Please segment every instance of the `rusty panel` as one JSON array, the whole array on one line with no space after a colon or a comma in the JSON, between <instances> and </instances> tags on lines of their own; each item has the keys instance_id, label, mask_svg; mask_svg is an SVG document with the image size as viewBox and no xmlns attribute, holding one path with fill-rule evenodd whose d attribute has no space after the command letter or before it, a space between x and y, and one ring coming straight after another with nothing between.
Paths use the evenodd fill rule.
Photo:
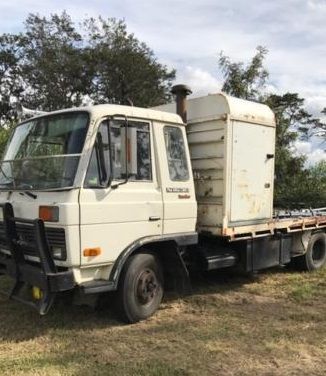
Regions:
<instances>
[{"instance_id":1,"label":"rusty panel","mask_svg":"<svg viewBox=\"0 0 326 376\"><path fill-rule=\"evenodd\" d=\"M222 226L223 208L222 204L215 203L211 202L206 202L208 203L198 203L198 229L201 230L203 229L203 226L209 226L211 232L215 227L221 227Z\"/></svg>"},{"instance_id":2,"label":"rusty panel","mask_svg":"<svg viewBox=\"0 0 326 376\"><path fill-rule=\"evenodd\" d=\"M220 234L228 237L232 240L240 240L254 238L264 236L268 234L273 234L276 230L288 233L293 232L309 231L319 229L326 229L326 215L317 216L295 218L285 218L281 219L275 218L269 220L263 223L238 226L232 227L226 227L221 230L220 228L213 229L207 226L200 229L210 231L211 230L212 234Z\"/></svg>"},{"instance_id":3,"label":"rusty panel","mask_svg":"<svg viewBox=\"0 0 326 376\"><path fill-rule=\"evenodd\" d=\"M207 180L200 179L195 181L195 187L197 200L200 200L201 197L221 197L222 199L224 192L224 180L222 179L215 178L211 178Z\"/></svg>"},{"instance_id":4,"label":"rusty panel","mask_svg":"<svg viewBox=\"0 0 326 376\"><path fill-rule=\"evenodd\" d=\"M223 121L221 118L213 119L203 119L194 123L190 123L186 129L193 169L195 182L196 197L198 204L198 221L197 221L199 232L203 226L210 226L214 227L222 225L223 217L223 207L225 187L225 181L224 177L225 171L225 133L226 121L224 116Z\"/></svg>"},{"instance_id":5,"label":"rusty panel","mask_svg":"<svg viewBox=\"0 0 326 376\"><path fill-rule=\"evenodd\" d=\"M267 209L271 208L271 195L265 195L267 191L272 192L272 183L261 170L266 169L268 163L264 159L267 153L273 153L265 147L273 143L272 131L264 133L266 128L275 129L274 116L267 106L222 95L214 95L188 100L188 124L186 128L195 182L196 197L198 204L198 217L197 226L199 231L209 231L213 234L226 235L232 234L237 231L230 222L232 213L233 221L242 220L257 224L262 217L267 218L269 213ZM259 152L258 160L254 154L253 145ZM270 232L270 227L265 225L261 231ZM257 202L258 206L252 207L246 202ZM247 199L243 196L244 190L251 196ZM241 186L243 179L248 188ZM248 166L248 172L244 172L244 165ZM239 125L233 130L234 121Z\"/></svg>"}]
</instances>

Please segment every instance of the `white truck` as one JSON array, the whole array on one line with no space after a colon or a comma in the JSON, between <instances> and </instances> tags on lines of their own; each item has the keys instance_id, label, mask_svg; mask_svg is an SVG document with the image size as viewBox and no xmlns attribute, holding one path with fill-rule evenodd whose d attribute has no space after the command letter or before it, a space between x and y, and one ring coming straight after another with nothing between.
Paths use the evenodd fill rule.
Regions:
<instances>
[{"instance_id":1,"label":"white truck","mask_svg":"<svg viewBox=\"0 0 326 376\"><path fill-rule=\"evenodd\" d=\"M52 112L23 121L15 128L9 141L0 166L0 274L12 276L14 282L10 297L35 307L41 315L47 313L57 294L70 290L85 294L112 292L123 319L131 323L146 319L157 310L167 287L188 287L190 270L212 270L236 265L248 272L293 262L308 270L320 269L326 262L326 208L273 216L273 199L275 128L274 114L267 106L218 94L185 101L189 90L184 84L173 88L177 98L177 115L173 104L154 109L112 105L100 105ZM188 118L186 122L186 101L188 106Z\"/></svg>"}]
</instances>

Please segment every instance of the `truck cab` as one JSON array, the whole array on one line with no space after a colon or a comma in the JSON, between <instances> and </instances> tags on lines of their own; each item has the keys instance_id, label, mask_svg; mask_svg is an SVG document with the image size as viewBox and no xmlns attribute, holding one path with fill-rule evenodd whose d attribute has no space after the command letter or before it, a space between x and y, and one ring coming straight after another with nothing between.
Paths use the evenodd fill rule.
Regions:
<instances>
[{"instance_id":1,"label":"truck cab","mask_svg":"<svg viewBox=\"0 0 326 376\"><path fill-rule=\"evenodd\" d=\"M24 285L31 285L40 301L33 303L42 315L49 309L57 292L78 288L89 294L119 289L120 273L126 275L125 262L133 255L143 253L155 270L160 269L153 248L168 244L171 250L197 242L196 224L197 210L191 166L184 125L178 115L133 107L110 105L97 106L59 111L25 121L15 128L3 157L0 174L0 197L3 219L0 223L1 273L11 275L16 282L10 296L22 300L21 291ZM160 288L161 271L155 273L146 266L136 288L146 291L139 298L146 312L138 313L137 319L144 318L151 309L149 295L155 295L155 287ZM134 321L134 317L129 313L129 321ZM178 252L171 257L180 257Z\"/></svg>"}]
</instances>

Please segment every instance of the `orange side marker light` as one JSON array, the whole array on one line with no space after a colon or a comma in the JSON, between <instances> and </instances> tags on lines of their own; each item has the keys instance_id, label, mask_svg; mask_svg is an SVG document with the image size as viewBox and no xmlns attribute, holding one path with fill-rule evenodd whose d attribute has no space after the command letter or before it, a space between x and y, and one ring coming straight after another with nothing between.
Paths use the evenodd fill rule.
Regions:
<instances>
[{"instance_id":1,"label":"orange side marker light","mask_svg":"<svg viewBox=\"0 0 326 376\"><path fill-rule=\"evenodd\" d=\"M100 247L97 247L93 248L87 248L83 250L83 255L86 257L94 257L100 255L101 253L102 252Z\"/></svg>"}]
</instances>

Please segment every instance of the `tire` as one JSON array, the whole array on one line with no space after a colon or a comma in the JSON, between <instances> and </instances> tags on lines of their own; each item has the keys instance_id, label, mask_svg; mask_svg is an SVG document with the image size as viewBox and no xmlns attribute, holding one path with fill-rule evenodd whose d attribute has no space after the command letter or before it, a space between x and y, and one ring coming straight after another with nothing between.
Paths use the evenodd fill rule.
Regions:
<instances>
[{"instance_id":1,"label":"tire","mask_svg":"<svg viewBox=\"0 0 326 376\"><path fill-rule=\"evenodd\" d=\"M162 300L164 291L163 282L163 274L161 265L158 259L153 254L147 253L140 253L130 257L127 261L123 269L120 279L117 296L117 309L120 317L127 323L135 323L139 321L144 320L153 315L158 308Z\"/></svg>"},{"instance_id":2,"label":"tire","mask_svg":"<svg viewBox=\"0 0 326 376\"><path fill-rule=\"evenodd\" d=\"M318 232L313 234L310 239L308 244L307 251L303 256L300 256L293 259L295 265L297 269L308 271L314 271L320 269L326 265L326 234L322 232Z\"/></svg>"}]
</instances>

